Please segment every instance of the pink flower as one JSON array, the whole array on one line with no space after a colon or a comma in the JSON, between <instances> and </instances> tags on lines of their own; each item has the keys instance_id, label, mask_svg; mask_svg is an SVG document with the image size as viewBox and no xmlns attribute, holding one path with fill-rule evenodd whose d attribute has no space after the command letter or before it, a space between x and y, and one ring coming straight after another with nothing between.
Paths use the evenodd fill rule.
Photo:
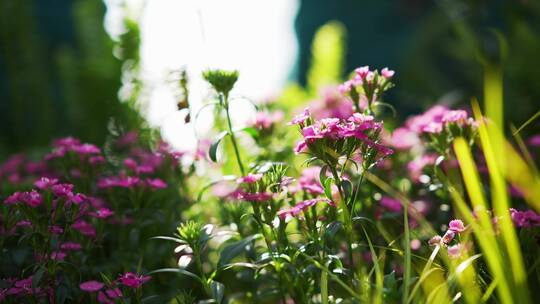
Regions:
<instances>
[{"instance_id":1,"label":"pink flower","mask_svg":"<svg viewBox=\"0 0 540 304\"><path fill-rule=\"evenodd\" d=\"M310 118L310 113L308 108L305 108L303 113L299 114L298 115L294 117L292 121L287 124L291 125L299 125L302 127L306 121Z\"/></svg>"},{"instance_id":2,"label":"pink flower","mask_svg":"<svg viewBox=\"0 0 540 304\"><path fill-rule=\"evenodd\" d=\"M395 73L395 72L396 71L390 70L386 67L381 70L381 74L384 78L389 79L393 77Z\"/></svg>"},{"instance_id":3,"label":"pink flower","mask_svg":"<svg viewBox=\"0 0 540 304\"><path fill-rule=\"evenodd\" d=\"M64 231L65 230L61 227L57 225L52 225L48 227L48 231L52 234L58 235L63 233Z\"/></svg>"},{"instance_id":4,"label":"pink flower","mask_svg":"<svg viewBox=\"0 0 540 304\"><path fill-rule=\"evenodd\" d=\"M91 156L88 160L88 162L92 165L97 165L105 163L105 159L104 157L100 155L95 155L97 156Z\"/></svg>"},{"instance_id":5,"label":"pink flower","mask_svg":"<svg viewBox=\"0 0 540 304\"><path fill-rule=\"evenodd\" d=\"M95 237L96 235L96 230L94 226L93 226L89 223L83 220L77 220L76 222L72 224L72 228L78 231L83 235L90 237Z\"/></svg>"},{"instance_id":6,"label":"pink flower","mask_svg":"<svg viewBox=\"0 0 540 304\"><path fill-rule=\"evenodd\" d=\"M114 213L113 211L107 208L101 208L93 212L89 212L89 215L96 218L103 219L113 215Z\"/></svg>"},{"instance_id":7,"label":"pink flower","mask_svg":"<svg viewBox=\"0 0 540 304\"><path fill-rule=\"evenodd\" d=\"M105 285L102 283L98 281L92 281L94 280L90 281L87 281L80 284L80 286L79 286L82 291L91 292L95 292L101 290Z\"/></svg>"},{"instance_id":8,"label":"pink flower","mask_svg":"<svg viewBox=\"0 0 540 304\"><path fill-rule=\"evenodd\" d=\"M120 176L116 177L117 176L111 176L113 177L109 177L101 178L98 182L98 187L101 188L119 187L124 188L130 188L139 184L141 180L137 177L133 177L129 176L125 177Z\"/></svg>"},{"instance_id":9,"label":"pink flower","mask_svg":"<svg viewBox=\"0 0 540 304\"><path fill-rule=\"evenodd\" d=\"M540 134L538 134L531 137L527 140L528 145L532 147L540 147Z\"/></svg>"},{"instance_id":10,"label":"pink flower","mask_svg":"<svg viewBox=\"0 0 540 304\"><path fill-rule=\"evenodd\" d=\"M37 188L43 190L48 189L54 185L58 183L58 179L50 178L52 179L50 179L46 177L41 177L41 179L37 180L34 184Z\"/></svg>"},{"instance_id":11,"label":"pink flower","mask_svg":"<svg viewBox=\"0 0 540 304\"><path fill-rule=\"evenodd\" d=\"M52 191L56 197L63 197L67 198L73 195L72 191L74 187L72 184L68 184L64 183L65 184L57 184L52 186Z\"/></svg>"},{"instance_id":12,"label":"pink flower","mask_svg":"<svg viewBox=\"0 0 540 304\"><path fill-rule=\"evenodd\" d=\"M449 257L454 259L460 257L464 249L462 245L458 243L458 244L451 246L450 246L447 248Z\"/></svg>"},{"instance_id":13,"label":"pink flower","mask_svg":"<svg viewBox=\"0 0 540 304\"><path fill-rule=\"evenodd\" d=\"M117 281L121 283L123 285L132 288L138 288L151 279L151 277L149 276L138 275L134 273L128 272L121 275Z\"/></svg>"},{"instance_id":14,"label":"pink flower","mask_svg":"<svg viewBox=\"0 0 540 304\"><path fill-rule=\"evenodd\" d=\"M406 128L398 128L394 130L390 139L390 145L397 149L402 150L407 150L419 144L420 140L417 134Z\"/></svg>"},{"instance_id":15,"label":"pink flower","mask_svg":"<svg viewBox=\"0 0 540 304\"><path fill-rule=\"evenodd\" d=\"M20 192L15 192L9 196L4 200L4 204L9 205L16 204L14 203L20 202L20 198L22 193Z\"/></svg>"},{"instance_id":16,"label":"pink flower","mask_svg":"<svg viewBox=\"0 0 540 304\"><path fill-rule=\"evenodd\" d=\"M521 211L515 210L517 209L510 208L510 214L515 226L523 228L538 227L540 226L540 215L531 210Z\"/></svg>"},{"instance_id":17,"label":"pink flower","mask_svg":"<svg viewBox=\"0 0 540 304\"><path fill-rule=\"evenodd\" d=\"M390 211L395 212L401 212L402 208L402 205L400 201L387 196L383 196L380 201L381 206L385 207L387 209Z\"/></svg>"},{"instance_id":18,"label":"pink flower","mask_svg":"<svg viewBox=\"0 0 540 304\"><path fill-rule=\"evenodd\" d=\"M324 198L321 198L317 199L312 199L304 201L302 201L298 203L294 206L290 208L280 210L277 214L282 220L286 220L289 217L295 217L301 213L301 212L305 212L308 208L313 206L317 204L319 202L325 202L329 205L333 207L335 207L336 206L334 202L328 199Z\"/></svg>"},{"instance_id":19,"label":"pink flower","mask_svg":"<svg viewBox=\"0 0 540 304\"><path fill-rule=\"evenodd\" d=\"M62 250L77 251L82 249L82 247L79 243L73 242L65 242L60 245L60 247Z\"/></svg>"},{"instance_id":20,"label":"pink flower","mask_svg":"<svg viewBox=\"0 0 540 304\"><path fill-rule=\"evenodd\" d=\"M294 149L294 153L297 154L299 154L307 151L307 145L305 141L306 140L301 140L303 141L298 142Z\"/></svg>"},{"instance_id":21,"label":"pink flower","mask_svg":"<svg viewBox=\"0 0 540 304\"><path fill-rule=\"evenodd\" d=\"M433 236L428 242L428 243L430 246L434 246L440 244L442 239L441 236L437 235Z\"/></svg>"},{"instance_id":22,"label":"pink flower","mask_svg":"<svg viewBox=\"0 0 540 304\"><path fill-rule=\"evenodd\" d=\"M420 249L421 245L421 241L418 239L414 239L410 241L410 246L412 250L416 250Z\"/></svg>"},{"instance_id":23,"label":"pink flower","mask_svg":"<svg viewBox=\"0 0 540 304\"><path fill-rule=\"evenodd\" d=\"M253 173L249 173L247 176L236 179L237 183L242 183L253 184L255 183L263 177L263 174L258 173L254 174Z\"/></svg>"},{"instance_id":24,"label":"pink flower","mask_svg":"<svg viewBox=\"0 0 540 304\"><path fill-rule=\"evenodd\" d=\"M70 147L75 145L79 145L81 143L79 139L72 137L64 137L66 138L61 138L56 140L53 142L53 146L58 147Z\"/></svg>"},{"instance_id":25,"label":"pink flower","mask_svg":"<svg viewBox=\"0 0 540 304\"><path fill-rule=\"evenodd\" d=\"M35 208L42 204L42 198L41 194L34 190L33 190L29 192L24 192L20 193L19 197L19 201L24 203L29 206L33 208Z\"/></svg>"},{"instance_id":26,"label":"pink flower","mask_svg":"<svg viewBox=\"0 0 540 304\"><path fill-rule=\"evenodd\" d=\"M145 181L146 185L153 189L162 189L167 188L167 184L162 180L158 178L146 178Z\"/></svg>"},{"instance_id":27,"label":"pink flower","mask_svg":"<svg viewBox=\"0 0 540 304\"><path fill-rule=\"evenodd\" d=\"M465 227L462 221L458 219L455 219L449 222L449 230L451 230L458 233L463 232L465 229Z\"/></svg>"},{"instance_id":28,"label":"pink flower","mask_svg":"<svg viewBox=\"0 0 540 304\"><path fill-rule=\"evenodd\" d=\"M92 144L85 143L80 145L75 145L71 147L71 150L81 155L92 154L97 154L101 153L101 150L96 146Z\"/></svg>"},{"instance_id":29,"label":"pink flower","mask_svg":"<svg viewBox=\"0 0 540 304\"><path fill-rule=\"evenodd\" d=\"M254 202L264 202L269 200L272 198L272 194L267 192L250 193L242 191L238 191L237 193L236 191L236 198L239 199Z\"/></svg>"},{"instance_id":30,"label":"pink flower","mask_svg":"<svg viewBox=\"0 0 540 304\"><path fill-rule=\"evenodd\" d=\"M31 227L32 225L32 223L28 220L22 220L18 221L15 225L17 227Z\"/></svg>"},{"instance_id":31,"label":"pink flower","mask_svg":"<svg viewBox=\"0 0 540 304\"><path fill-rule=\"evenodd\" d=\"M260 130L270 129L273 125L275 123L283 119L283 113L281 112L275 112L271 113L263 112L257 112L254 119L250 124L250 125Z\"/></svg>"},{"instance_id":32,"label":"pink flower","mask_svg":"<svg viewBox=\"0 0 540 304\"><path fill-rule=\"evenodd\" d=\"M448 245L454 238L456 234L455 232L451 230L447 230L447 231L442 238L442 241L443 243Z\"/></svg>"},{"instance_id":33,"label":"pink flower","mask_svg":"<svg viewBox=\"0 0 540 304\"><path fill-rule=\"evenodd\" d=\"M442 122L445 123L455 123L461 125L462 125L466 124L468 117L468 115L466 111L462 110L452 110L445 113L442 118Z\"/></svg>"},{"instance_id":34,"label":"pink flower","mask_svg":"<svg viewBox=\"0 0 540 304\"><path fill-rule=\"evenodd\" d=\"M121 146L125 146L130 145L136 142L138 138L138 133L135 131L131 131L122 135L116 142L117 145Z\"/></svg>"},{"instance_id":35,"label":"pink flower","mask_svg":"<svg viewBox=\"0 0 540 304\"><path fill-rule=\"evenodd\" d=\"M67 255L68 254L62 251L55 251L51 253L51 259L54 260L59 261L63 261Z\"/></svg>"}]
</instances>

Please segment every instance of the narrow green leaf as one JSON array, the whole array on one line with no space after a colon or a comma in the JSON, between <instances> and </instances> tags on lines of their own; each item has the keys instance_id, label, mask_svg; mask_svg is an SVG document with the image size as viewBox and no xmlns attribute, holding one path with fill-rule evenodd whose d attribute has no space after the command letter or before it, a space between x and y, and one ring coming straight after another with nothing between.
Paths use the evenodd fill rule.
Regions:
<instances>
[{"instance_id":1,"label":"narrow green leaf","mask_svg":"<svg viewBox=\"0 0 540 304\"><path fill-rule=\"evenodd\" d=\"M209 149L209 155L210 159L214 162L217 162L217 149L219 145L220 141L221 142L225 136L229 135L229 133L228 131L224 131L220 133L219 133L217 137L214 140Z\"/></svg>"}]
</instances>

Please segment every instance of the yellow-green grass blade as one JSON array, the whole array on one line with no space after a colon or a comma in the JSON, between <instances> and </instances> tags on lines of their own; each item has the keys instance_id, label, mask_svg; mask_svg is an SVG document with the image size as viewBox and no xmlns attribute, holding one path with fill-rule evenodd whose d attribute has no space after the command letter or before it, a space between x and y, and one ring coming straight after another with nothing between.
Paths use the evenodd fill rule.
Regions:
<instances>
[{"instance_id":1,"label":"yellow-green grass blade","mask_svg":"<svg viewBox=\"0 0 540 304\"><path fill-rule=\"evenodd\" d=\"M475 117L478 122L478 131L483 151L489 171L492 202L495 215L498 219L499 230L505 245L510 261L512 272L516 298L521 303L529 303L530 299L525 268L519 242L509 211L510 206L508 196L507 185L500 164L504 164L507 159L504 155L505 150L505 143L504 136L497 124L486 124L482 117L478 104L473 102L473 110Z\"/></svg>"},{"instance_id":2,"label":"yellow-green grass blade","mask_svg":"<svg viewBox=\"0 0 540 304\"><path fill-rule=\"evenodd\" d=\"M491 219L487 216L487 212L476 212L479 222L475 218L462 197L452 185L448 185L449 191L457 208L465 218L466 222L469 223L484 255L489 269L492 274L499 282L497 292L502 303L512 303L513 299L511 286L507 280L508 273L504 266L508 262L504 257L495 238L495 234L491 224ZM454 143L454 150L460 166L465 185L473 206L477 210L482 207L485 210L486 203L482 193L481 183L469 149L468 143L463 138L457 138Z\"/></svg>"}]
</instances>

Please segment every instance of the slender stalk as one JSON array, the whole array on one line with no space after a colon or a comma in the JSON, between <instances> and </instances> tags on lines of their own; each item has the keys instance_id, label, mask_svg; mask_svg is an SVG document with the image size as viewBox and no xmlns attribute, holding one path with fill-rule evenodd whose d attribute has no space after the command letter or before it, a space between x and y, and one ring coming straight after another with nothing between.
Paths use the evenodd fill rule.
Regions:
<instances>
[{"instance_id":1,"label":"slender stalk","mask_svg":"<svg viewBox=\"0 0 540 304\"><path fill-rule=\"evenodd\" d=\"M229 110L228 95L221 95L223 99L223 104L225 108L227 120L228 129L231 139L235 153L236 159L241 172L242 176L245 176L245 170L243 165L241 159L237 143L232 127Z\"/></svg>"}]
</instances>

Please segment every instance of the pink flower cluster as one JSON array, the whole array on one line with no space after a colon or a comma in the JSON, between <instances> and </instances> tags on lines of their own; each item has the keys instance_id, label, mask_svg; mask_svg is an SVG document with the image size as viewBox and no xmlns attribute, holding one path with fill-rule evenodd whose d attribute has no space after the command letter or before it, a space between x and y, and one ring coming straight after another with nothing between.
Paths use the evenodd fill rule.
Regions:
<instances>
[{"instance_id":1,"label":"pink flower cluster","mask_svg":"<svg viewBox=\"0 0 540 304\"><path fill-rule=\"evenodd\" d=\"M283 112L279 111L274 111L276 112L257 112L254 119L247 124L259 130L267 130L271 129L274 125L275 124L283 120L284 115Z\"/></svg>"},{"instance_id":2,"label":"pink flower cluster","mask_svg":"<svg viewBox=\"0 0 540 304\"><path fill-rule=\"evenodd\" d=\"M98 187L103 189L106 188L131 188L139 186L146 187L153 189L162 189L167 188L167 184L159 178L148 178L142 179L136 176L112 176L101 178L98 182Z\"/></svg>"},{"instance_id":3,"label":"pink flower cluster","mask_svg":"<svg viewBox=\"0 0 540 304\"><path fill-rule=\"evenodd\" d=\"M465 231L466 229L463 222L459 219L455 219L449 222L448 229L442 238L441 236L437 235L431 238L428 243L432 246L436 245L447 246L448 253L451 258L458 258L464 250L464 246L459 243L449 246L456 236Z\"/></svg>"},{"instance_id":4,"label":"pink flower cluster","mask_svg":"<svg viewBox=\"0 0 540 304\"><path fill-rule=\"evenodd\" d=\"M280 210L277 214L282 220L286 220L287 218L294 217L298 216L301 213L306 211L310 207L314 206L319 202L324 202L333 207L335 207L335 203L332 201L328 199L324 198L319 198L315 199L311 199L299 202L294 206L290 208Z\"/></svg>"},{"instance_id":5,"label":"pink flower cluster","mask_svg":"<svg viewBox=\"0 0 540 304\"><path fill-rule=\"evenodd\" d=\"M523 228L540 227L540 215L539 215L535 212L531 210L521 211L515 210L517 209L510 208L510 214L515 226L518 227Z\"/></svg>"},{"instance_id":6,"label":"pink flower cluster","mask_svg":"<svg viewBox=\"0 0 540 304\"><path fill-rule=\"evenodd\" d=\"M433 134L440 134L447 126L455 125L460 127L471 126L475 126L474 120L468 116L467 112L463 110L451 110L444 106L440 105L435 105L422 114L410 118L406 121L405 126L408 129L418 134L428 133Z\"/></svg>"},{"instance_id":7,"label":"pink flower cluster","mask_svg":"<svg viewBox=\"0 0 540 304\"><path fill-rule=\"evenodd\" d=\"M80 140L72 137L67 137L60 139L56 140L53 144L54 148L52 152L45 156L45 160L50 160L56 158L60 158L71 152L82 157L87 156L100 156L101 150L96 146L92 144L85 143L81 143ZM93 162L100 162L103 158L95 159L94 157Z\"/></svg>"},{"instance_id":8,"label":"pink flower cluster","mask_svg":"<svg viewBox=\"0 0 540 304\"><path fill-rule=\"evenodd\" d=\"M376 139L371 138L373 133L377 137L382 127L382 123L375 121L373 116L363 114L359 113L355 113L346 120L335 118L326 118L319 120L313 121L307 108L303 113L295 117L290 123L298 125L301 129L304 139L298 143L295 149L295 153L307 152L309 149L312 153L316 149L318 145L332 145L336 142L352 138L359 140L359 143L363 143L379 152L384 156L390 155L392 150L376 142Z\"/></svg>"},{"instance_id":9,"label":"pink flower cluster","mask_svg":"<svg viewBox=\"0 0 540 304\"><path fill-rule=\"evenodd\" d=\"M387 68L383 68L380 73L376 70L372 71L370 70L369 66L363 66L355 70L354 76L339 87L340 92L345 93L349 92L353 89L357 87L374 87L378 86L383 87L387 81L388 81L394 76L395 72Z\"/></svg>"},{"instance_id":10,"label":"pink flower cluster","mask_svg":"<svg viewBox=\"0 0 540 304\"><path fill-rule=\"evenodd\" d=\"M354 112L354 106L351 100L345 97L334 87L330 87L323 90L321 99L315 100L310 102L310 107L313 117L317 119L329 118L336 117L334 118L346 119L351 116ZM363 99L362 98L360 107L363 111L367 106L367 100Z\"/></svg>"},{"instance_id":11,"label":"pink flower cluster","mask_svg":"<svg viewBox=\"0 0 540 304\"><path fill-rule=\"evenodd\" d=\"M83 291L91 293L98 293L97 297L98 303L112 304L116 303L116 300L123 297L123 294L118 285L128 287L134 289L138 289L145 283L152 279L150 276L139 275L131 272L128 272L120 275L118 279L114 281L112 286L107 286L103 283L98 281L93 280L84 282L79 285L79 288Z\"/></svg>"}]
</instances>

